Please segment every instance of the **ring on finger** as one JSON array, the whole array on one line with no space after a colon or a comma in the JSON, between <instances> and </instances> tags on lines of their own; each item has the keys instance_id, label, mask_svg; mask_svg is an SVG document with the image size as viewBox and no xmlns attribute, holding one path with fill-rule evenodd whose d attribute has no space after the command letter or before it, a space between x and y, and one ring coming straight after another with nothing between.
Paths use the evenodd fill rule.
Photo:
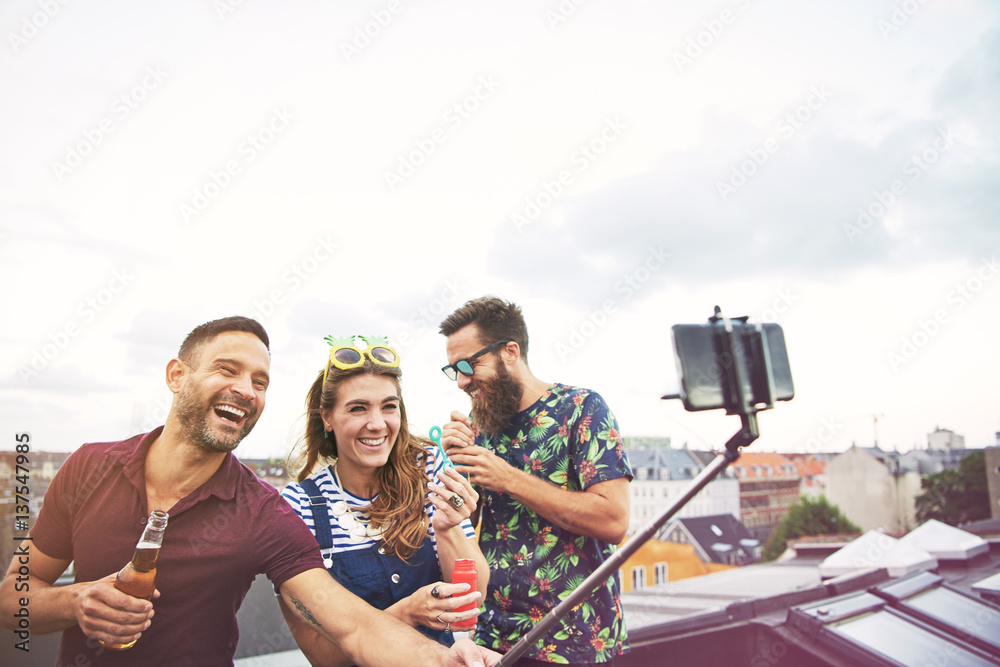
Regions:
<instances>
[{"instance_id":1,"label":"ring on finger","mask_svg":"<svg viewBox=\"0 0 1000 667\"><path fill-rule=\"evenodd\" d=\"M439 612L436 616L436 620L439 622L444 622L440 617L442 616L440 615L446 612Z\"/></svg>"},{"instance_id":2,"label":"ring on finger","mask_svg":"<svg viewBox=\"0 0 1000 667\"><path fill-rule=\"evenodd\" d=\"M438 585L435 585L430 592L431 595L436 599L441 599L441 595L440 594Z\"/></svg>"},{"instance_id":3,"label":"ring on finger","mask_svg":"<svg viewBox=\"0 0 1000 667\"><path fill-rule=\"evenodd\" d=\"M444 631L447 633L451 633L452 632L451 627L451 623L447 623L446 627Z\"/></svg>"},{"instance_id":4,"label":"ring on finger","mask_svg":"<svg viewBox=\"0 0 1000 667\"><path fill-rule=\"evenodd\" d=\"M451 495L448 499L448 502L456 509L461 508L465 503L465 499L461 495L456 492Z\"/></svg>"}]
</instances>

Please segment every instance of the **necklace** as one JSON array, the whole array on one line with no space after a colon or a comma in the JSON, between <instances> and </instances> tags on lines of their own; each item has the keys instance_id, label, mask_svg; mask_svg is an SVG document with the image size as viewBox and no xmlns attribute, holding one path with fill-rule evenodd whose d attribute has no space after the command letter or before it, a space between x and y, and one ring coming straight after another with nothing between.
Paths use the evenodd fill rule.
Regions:
<instances>
[{"instance_id":1,"label":"necklace","mask_svg":"<svg viewBox=\"0 0 1000 667\"><path fill-rule=\"evenodd\" d=\"M340 499L332 503L331 510L341 529L347 532L352 542L359 543L367 539L378 540L382 538L382 530L370 525L371 518L362 512L355 514L355 510L347 500L337 470L336 462L331 468L334 477L336 490Z\"/></svg>"}]
</instances>

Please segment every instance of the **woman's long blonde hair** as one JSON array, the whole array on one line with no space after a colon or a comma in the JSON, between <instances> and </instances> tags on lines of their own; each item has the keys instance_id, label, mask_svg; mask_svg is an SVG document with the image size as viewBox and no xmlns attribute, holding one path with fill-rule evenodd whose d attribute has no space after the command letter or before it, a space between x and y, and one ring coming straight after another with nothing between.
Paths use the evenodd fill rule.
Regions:
<instances>
[{"instance_id":1,"label":"woman's long blonde hair","mask_svg":"<svg viewBox=\"0 0 1000 667\"><path fill-rule=\"evenodd\" d=\"M420 548L427 534L428 520L424 510L427 480L425 470L428 456L426 448L431 442L409 433L400 387L401 369L379 365L366 358L362 366L343 370L330 365L324 384L324 373L320 372L307 394L306 429L303 437L288 456L287 467L290 475L299 483L311 474L321 459L329 459L338 457L337 445L334 433L326 431L321 412L333 410L342 382L365 373L392 378L399 399L400 423L396 441L386 464L378 469L372 489L368 490L367 496L377 495L369 507L372 526L382 530L383 547L387 553L406 560Z\"/></svg>"}]
</instances>

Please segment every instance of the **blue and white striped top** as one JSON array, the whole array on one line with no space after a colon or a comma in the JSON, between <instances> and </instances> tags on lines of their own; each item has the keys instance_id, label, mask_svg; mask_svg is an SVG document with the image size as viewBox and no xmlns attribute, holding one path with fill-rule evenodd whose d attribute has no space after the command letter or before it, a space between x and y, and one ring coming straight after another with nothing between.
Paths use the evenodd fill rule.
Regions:
<instances>
[{"instance_id":1,"label":"blue and white striped top","mask_svg":"<svg viewBox=\"0 0 1000 667\"><path fill-rule=\"evenodd\" d=\"M355 517L365 522L370 518L367 512L361 509L369 507L370 499L359 497L342 488L330 465L311 475L329 506L339 501L346 501ZM330 553L370 548L377 539L369 537L359 539L350 535L338 522L331 512L332 549L322 552L323 558L327 557ZM315 535L316 532L308 495L298 483L290 483L280 493ZM425 448L429 455L426 467L427 480L437 483L435 474L443 468L444 462L439 450L436 446ZM436 552L436 542L432 520L436 508L427 500L424 507L429 523L427 536L431 538ZM476 539L475 530L467 518L461 525L468 539Z\"/></svg>"}]
</instances>

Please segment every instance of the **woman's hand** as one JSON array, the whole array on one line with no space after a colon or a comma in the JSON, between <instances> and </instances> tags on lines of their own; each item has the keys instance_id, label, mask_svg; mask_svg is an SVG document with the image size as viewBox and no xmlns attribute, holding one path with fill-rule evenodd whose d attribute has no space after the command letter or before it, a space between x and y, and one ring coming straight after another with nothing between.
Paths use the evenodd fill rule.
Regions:
<instances>
[{"instance_id":1,"label":"woman's hand","mask_svg":"<svg viewBox=\"0 0 1000 667\"><path fill-rule=\"evenodd\" d=\"M477 507L479 496L470 483L450 466L440 471L436 477L439 483L431 483L427 486L430 492L429 499L436 509L433 519L433 525L436 533L440 533L454 528L470 517Z\"/></svg>"},{"instance_id":2,"label":"woman's hand","mask_svg":"<svg viewBox=\"0 0 1000 667\"><path fill-rule=\"evenodd\" d=\"M407 598L411 626L421 626L436 630L452 631L452 624L478 616L479 612L478 600L483 596L476 590L469 591L469 585L465 583L451 584L440 581L417 590ZM469 603L476 603L475 607L469 611L457 612L452 610Z\"/></svg>"}]
</instances>

